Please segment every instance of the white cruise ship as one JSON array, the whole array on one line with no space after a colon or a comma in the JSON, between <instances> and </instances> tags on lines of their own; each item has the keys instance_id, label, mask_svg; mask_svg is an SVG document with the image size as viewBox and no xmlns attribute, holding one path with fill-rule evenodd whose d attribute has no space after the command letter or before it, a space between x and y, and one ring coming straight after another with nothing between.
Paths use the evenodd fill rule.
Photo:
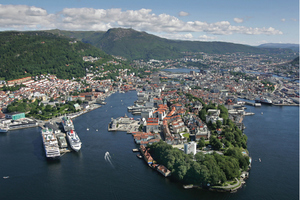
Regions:
<instances>
[{"instance_id":1,"label":"white cruise ship","mask_svg":"<svg viewBox=\"0 0 300 200\"><path fill-rule=\"evenodd\" d=\"M67 132L67 138L72 149L77 152L81 149L81 144L82 144L80 140L80 139L75 131L76 130L71 130Z\"/></svg>"},{"instance_id":2,"label":"white cruise ship","mask_svg":"<svg viewBox=\"0 0 300 200\"><path fill-rule=\"evenodd\" d=\"M74 130L74 126L72 120L68 117L64 116L62 119L62 124L65 132L67 132L71 130Z\"/></svg>"},{"instance_id":3,"label":"white cruise ship","mask_svg":"<svg viewBox=\"0 0 300 200\"><path fill-rule=\"evenodd\" d=\"M52 129L45 128L41 130L41 133L43 141L46 157L49 159L55 159L60 158L60 152L57 139Z\"/></svg>"}]
</instances>

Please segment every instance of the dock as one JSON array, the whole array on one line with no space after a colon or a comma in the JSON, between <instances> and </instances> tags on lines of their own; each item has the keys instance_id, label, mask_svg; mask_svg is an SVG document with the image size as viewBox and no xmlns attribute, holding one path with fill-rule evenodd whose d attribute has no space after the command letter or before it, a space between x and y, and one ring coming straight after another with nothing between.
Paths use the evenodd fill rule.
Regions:
<instances>
[{"instance_id":1,"label":"dock","mask_svg":"<svg viewBox=\"0 0 300 200\"><path fill-rule=\"evenodd\" d=\"M129 133L136 132L137 132L140 125L140 121L139 120L135 120L132 118L130 118L125 115L126 116L115 119L112 118L110 123L108 125L108 131L121 131Z\"/></svg>"},{"instance_id":2,"label":"dock","mask_svg":"<svg viewBox=\"0 0 300 200\"><path fill-rule=\"evenodd\" d=\"M73 151L67 148L64 149L60 149L60 155L61 153L60 157L61 157L67 153Z\"/></svg>"},{"instance_id":3,"label":"dock","mask_svg":"<svg viewBox=\"0 0 300 200\"><path fill-rule=\"evenodd\" d=\"M257 107L261 106L261 103L255 103L246 101L242 101L245 102L246 105L249 105Z\"/></svg>"}]
</instances>

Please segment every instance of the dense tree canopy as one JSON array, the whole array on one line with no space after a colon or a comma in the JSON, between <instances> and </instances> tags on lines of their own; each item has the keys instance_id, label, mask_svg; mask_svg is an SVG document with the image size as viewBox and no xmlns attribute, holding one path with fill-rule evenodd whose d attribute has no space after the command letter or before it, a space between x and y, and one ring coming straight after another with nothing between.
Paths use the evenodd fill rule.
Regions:
<instances>
[{"instance_id":1,"label":"dense tree canopy","mask_svg":"<svg viewBox=\"0 0 300 200\"><path fill-rule=\"evenodd\" d=\"M194 156L185 154L184 152L167 144L162 141L159 142L149 145L150 149L150 153L157 162L166 166L172 173L173 178L182 182L186 184L195 184L203 186L207 186L207 184L214 185L218 185L223 183L228 180L232 180L235 178L239 177L241 172L240 168L247 169L249 162L249 156L243 156L239 148L231 148L226 151L225 155L219 154L218 153L208 154L198 153Z\"/></svg>"},{"instance_id":2,"label":"dense tree canopy","mask_svg":"<svg viewBox=\"0 0 300 200\"><path fill-rule=\"evenodd\" d=\"M16 79L24 77L50 73L51 74L55 74L58 78L67 79L74 77L81 77L85 76L86 72L85 68L91 64L88 62L84 62L82 58L84 56L89 56L98 57L105 61L112 59L112 57L91 45L80 42L73 42L73 40L57 36L50 33L40 32L0 32L0 71L2 72L0 76L6 80Z\"/></svg>"}]
</instances>

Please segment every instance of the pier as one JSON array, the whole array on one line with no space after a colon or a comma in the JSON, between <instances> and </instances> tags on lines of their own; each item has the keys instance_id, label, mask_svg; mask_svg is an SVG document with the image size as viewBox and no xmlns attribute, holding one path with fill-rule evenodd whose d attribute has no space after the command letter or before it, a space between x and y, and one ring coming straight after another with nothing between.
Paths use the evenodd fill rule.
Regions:
<instances>
[{"instance_id":1,"label":"pier","mask_svg":"<svg viewBox=\"0 0 300 200\"><path fill-rule=\"evenodd\" d=\"M257 107L261 106L261 103L255 103L246 101L242 101L245 102L246 105L249 105Z\"/></svg>"},{"instance_id":2,"label":"pier","mask_svg":"<svg viewBox=\"0 0 300 200\"><path fill-rule=\"evenodd\" d=\"M128 133L137 132L139 128L140 124L140 121L136 120L135 120L132 118L127 117L126 113L124 117L120 117L116 119L113 119L112 117L111 121L108 126L108 131L123 131Z\"/></svg>"}]
</instances>

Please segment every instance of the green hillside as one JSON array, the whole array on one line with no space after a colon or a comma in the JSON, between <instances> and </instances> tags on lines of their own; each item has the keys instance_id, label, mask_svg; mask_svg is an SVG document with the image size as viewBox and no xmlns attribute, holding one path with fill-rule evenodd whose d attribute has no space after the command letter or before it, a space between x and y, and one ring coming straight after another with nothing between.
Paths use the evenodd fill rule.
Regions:
<instances>
[{"instance_id":1,"label":"green hillside","mask_svg":"<svg viewBox=\"0 0 300 200\"><path fill-rule=\"evenodd\" d=\"M284 48L293 50L295 52L299 52L299 44L282 43L281 43L265 43L267 44L262 44L257 47L262 48Z\"/></svg>"},{"instance_id":2,"label":"green hillside","mask_svg":"<svg viewBox=\"0 0 300 200\"><path fill-rule=\"evenodd\" d=\"M299 56L294 59L292 59L294 60L290 62L290 64L295 65L299 65Z\"/></svg>"},{"instance_id":3,"label":"green hillside","mask_svg":"<svg viewBox=\"0 0 300 200\"><path fill-rule=\"evenodd\" d=\"M143 59L147 60L152 59L159 59L182 58L182 52L202 52L212 54L221 54L238 52L251 53L271 53L278 51L277 49L264 49L246 45L222 42L208 42L194 41L172 40L162 38L143 32L136 31L132 29L114 28L107 31L108 32L94 31L68 31L50 30L54 33L67 36L68 37L75 37L86 43L91 44L101 49L111 55L117 55L125 57L129 59Z\"/></svg>"},{"instance_id":4,"label":"green hillside","mask_svg":"<svg viewBox=\"0 0 300 200\"><path fill-rule=\"evenodd\" d=\"M104 62L113 58L92 45L81 42L72 43L73 39L58 36L51 33L37 31L39 32L1 32L0 35L0 72L1 70L0 78L7 80L48 73L57 75L58 78L69 79L73 77L81 77L86 75L85 67L89 64L83 61L82 57L85 56L101 57Z\"/></svg>"}]
</instances>

